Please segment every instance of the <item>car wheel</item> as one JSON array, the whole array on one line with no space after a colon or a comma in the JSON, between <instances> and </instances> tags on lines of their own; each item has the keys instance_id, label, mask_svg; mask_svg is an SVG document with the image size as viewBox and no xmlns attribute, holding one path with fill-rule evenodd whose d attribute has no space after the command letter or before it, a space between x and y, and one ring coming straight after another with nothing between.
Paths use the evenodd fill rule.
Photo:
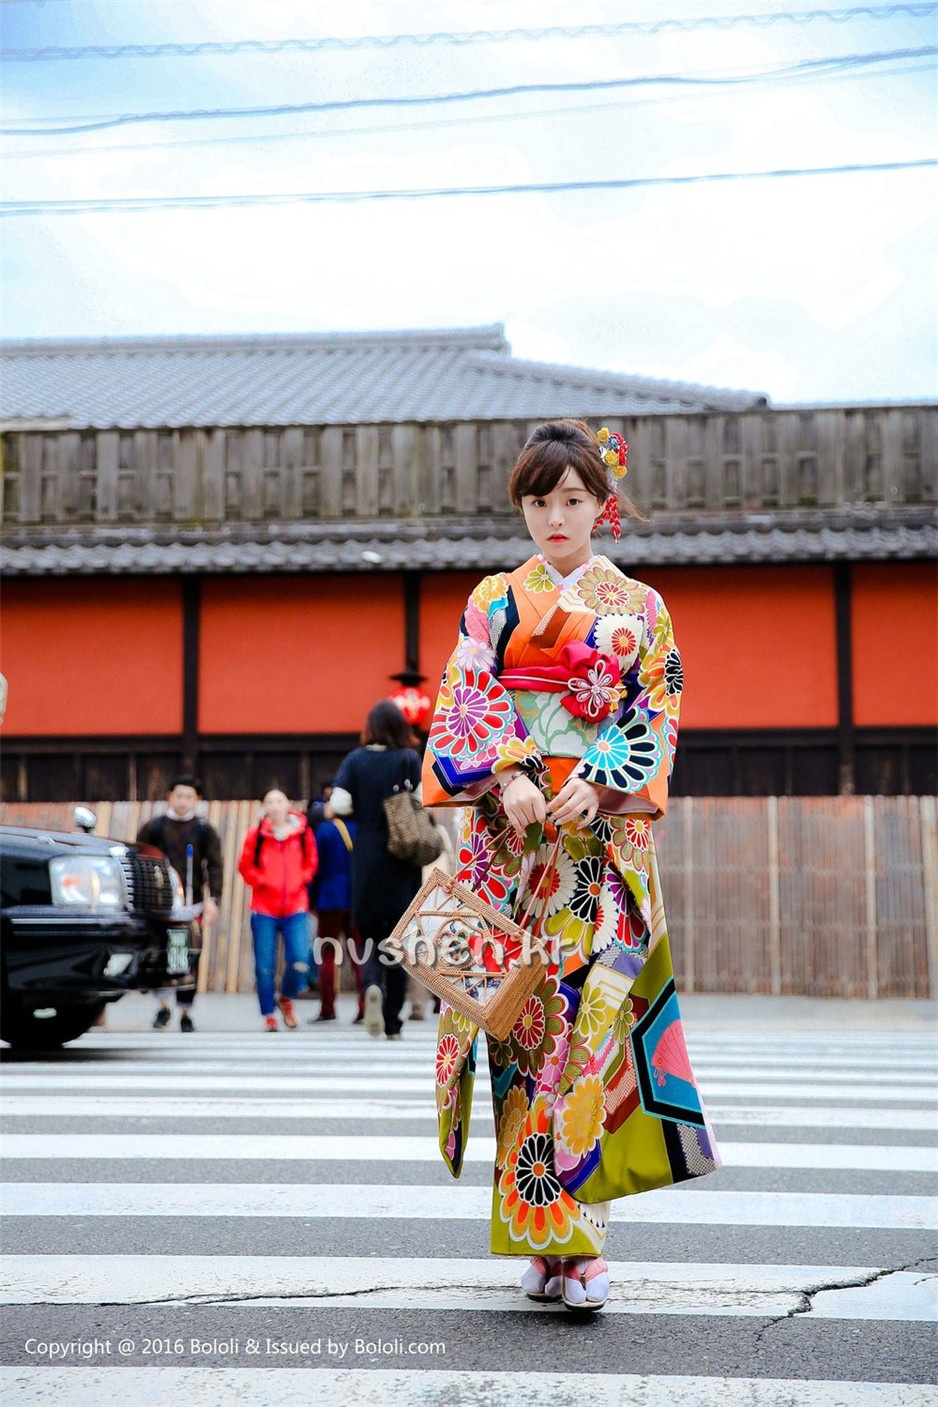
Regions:
<instances>
[{"instance_id":1,"label":"car wheel","mask_svg":"<svg viewBox=\"0 0 938 1407\"><path fill-rule=\"evenodd\" d=\"M81 1036L96 1022L107 1003L101 1002L57 1006L53 1016L37 1016L32 1009L24 1006L4 992L0 1001L0 1038L16 1049L37 1050L58 1047Z\"/></svg>"}]
</instances>

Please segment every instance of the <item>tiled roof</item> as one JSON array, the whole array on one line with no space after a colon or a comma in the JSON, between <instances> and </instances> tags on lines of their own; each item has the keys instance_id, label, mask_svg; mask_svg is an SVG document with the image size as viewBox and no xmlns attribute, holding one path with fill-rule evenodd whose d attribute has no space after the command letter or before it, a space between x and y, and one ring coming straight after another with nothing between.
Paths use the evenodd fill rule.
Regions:
<instances>
[{"instance_id":1,"label":"tiled roof","mask_svg":"<svg viewBox=\"0 0 938 1407\"><path fill-rule=\"evenodd\" d=\"M2 555L4 575L119 574L341 572L420 570L495 570L531 555L531 541L508 526L485 520L449 521L444 530L436 524L371 522L210 530L126 528L7 534ZM605 542L601 550L628 570L648 564L691 565L795 561L869 561L934 559L938 552L938 531L930 510L903 510L894 513L850 511L820 515L799 512L669 520L626 526L620 544Z\"/></svg>"},{"instance_id":2,"label":"tiled roof","mask_svg":"<svg viewBox=\"0 0 938 1407\"><path fill-rule=\"evenodd\" d=\"M310 425L548 418L556 415L615 416L745 410L768 404L766 396L513 359L501 326L457 330L204 337L169 337L8 342L0 345L0 421L18 428L129 428Z\"/></svg>"}]
</instances>

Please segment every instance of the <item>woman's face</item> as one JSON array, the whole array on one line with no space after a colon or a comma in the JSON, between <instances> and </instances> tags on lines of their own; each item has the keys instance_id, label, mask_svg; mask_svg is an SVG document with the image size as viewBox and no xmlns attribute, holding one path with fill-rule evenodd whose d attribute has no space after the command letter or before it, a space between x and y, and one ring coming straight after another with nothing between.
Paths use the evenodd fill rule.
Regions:
<instances>
[{"instance_id":1,"label":"woman's face","mask_svg":"<svg viewBox=\"0 0 938 1407\"><path fill-rule=\"evenodd\" d=\"M543 496L525 495L522 499L522 510L530 536L546 560L564 576L592 557L591 534L603 506L584 486L576 470L569 466L555 488Z\"/></svg>"},{"instance_id":2,"label":"woman's face","mask_svg":"<svg viewBox=\"0 0 938 1407\"><path fill-rule=\"evenodd\" d=\"M283 826L287 820L289 809L289 802L287 797L281 790L270 790L263 799L264 814L271 824L276 827Z\"/></svg>"}]
</instances>

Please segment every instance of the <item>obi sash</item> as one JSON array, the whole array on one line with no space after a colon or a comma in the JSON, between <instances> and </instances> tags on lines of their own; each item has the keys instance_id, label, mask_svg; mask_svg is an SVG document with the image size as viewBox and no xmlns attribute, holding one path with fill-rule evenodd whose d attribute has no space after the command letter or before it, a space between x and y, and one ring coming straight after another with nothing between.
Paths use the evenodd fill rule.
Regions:
<instances>
[{"instance_id":1,"label":"obi sash","mask_svg":"<svg viewBox=\"0 0 938 1407\"><path fill-rule=\"evenodd\" d=\"M590 723L597 723L608 716L619 703L621 674L619 660L613 655L602 653L581 640L571 640L560 650L557 663L548 665L532 665L502 670L498 681L507 689L515 691L562 693L561 705L573 715Z\"/></svg>"}]
</instances>

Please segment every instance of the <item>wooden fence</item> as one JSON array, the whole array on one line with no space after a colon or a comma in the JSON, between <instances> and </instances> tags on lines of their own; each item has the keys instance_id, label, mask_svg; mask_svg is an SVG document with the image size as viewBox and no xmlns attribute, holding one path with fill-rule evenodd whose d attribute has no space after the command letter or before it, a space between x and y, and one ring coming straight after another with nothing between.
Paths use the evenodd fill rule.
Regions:
<instances>
[{"instance_id":1,"label":"wooden fence","mask_svg":"<svg viewBox=\"0 0 938 1407\"><path fill-rule=\"evenodd\" d=\"M678 983L682 991L789 994L854 998L938 998L938 828L935 797L678 798L657 830L659 859ZM207 935L199 990L238 992L254 990L247 893L236 869L243 837L258 812L254 801L215 801L205 812L222 837L226 879L219 923ZM162 803L100 803L96 833L129 840ZM72 829L72 803L9 803L0 812L3 823Z\"/></svg>"},{"instance_id":2,"label":"wooden fence","mask_svg":"<svg viewBox=\"0 0 938 1407\"><path fill-rule=\"evenodd\" d=\"M518 450L535 422L494 421L436 424L199 428L192 429L11 431L2 436L3 493L0 508L7 529L91 524L101 527L137 524L237 525L243 523L333 521L351 518L511 517L504 486ZM745 511L861 505L904 506L935 502L938 455L938 406L812 407L742 412L634 417L623 422L632 462L643 467L634 491L646 513L697 513L701 510Z\"/></svg>"}]
</instances>

